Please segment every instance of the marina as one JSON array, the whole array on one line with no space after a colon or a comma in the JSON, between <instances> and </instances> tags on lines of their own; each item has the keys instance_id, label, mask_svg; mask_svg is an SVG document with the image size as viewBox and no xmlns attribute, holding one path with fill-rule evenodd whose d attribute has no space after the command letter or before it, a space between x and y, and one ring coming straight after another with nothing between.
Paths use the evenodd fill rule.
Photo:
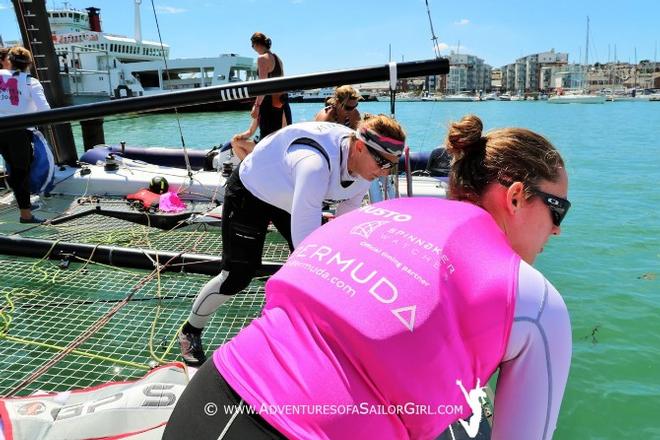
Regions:
<instances>
[{"instance_id":1,"label":"marina","mask_svg":"<svg viewBox=\"0 0 660 440\"><path fill-rule=\"evenodd\" d=\"M0 397L27 396L34 393L57 392L140 378L156 366L180 360L175 338L199 289L212 277L223 247L217 214L226 177L222 175L222 164L230 158L221 156L202 172L210 148L222 145L250 124L249 111L189 112L178 115L128 113L129 106L141 111L187 105L194 100L214 105L221 93L225 103L280 90L306 90L291 104L294 122L312 121L335 84L346 81L339 71L254 82L253 58L231 55L209 58L168 59L176 78L164 76L158 54L111 68L95 69L117 87L77 89L77 96L99 104L11 118L10 124L0 119L0 128L38 123L71 121L78 159L86 154L84 129L75 121L104 116L105 143L83 164L69 164L52 170L54 191L33 198L35 216L58 220L41 225L18 224L12 193L4 188L0 196ZM396 119L406 128L411 154L424 158L445 140L448 123L473 112L485 121L485 130L510 126L525 127L543 134L563 153L570 177L570 197L574 207L562 226L561 235L549 241L535 264L562 293L571 315L573 343L572 367L554 439L615 439L660 437L660 430L652 421L660 400L658 365L660 341L658 282L660 238L659 193L652 182L660 182L659 143L660 106L652 88L632 96L610 91L597 96L599 105L552 105L538 93L497 93L397 94ZM271 226L267 235L262 271L250 286L215 313L205 335L205 345L212 347L225 343L262 312L265 280L285 262L289 253L285 239ZM186 205L185 212L168 216L147 210L137 212L122 197L149 185L154 176L165 176L178 191ZM110 36L95 41L84 32L80 40L61 40L66 44L69 92L82 85L86 63L98 63L99 52L80 50L80 42L120 44ZM411 185L414 195L445 196L445 181L424 176L408 181L403 175L398 179L402 196ZM351 83L386 80L389 72L386 66L350 69ZM154 148L146 157L168 156L161 149L168 149L175 163L149 164L119 153ZM359 102L360 113L390 113L390 101L381 97ZM117 153L118 168L107 170L108 155ZM160 50L158 42L129 51ZM405 64L399 76L409 75L416 62ZM192 153L183 161L183 146ZM389 254L393 267L401 263Z\"/></svg>"}]
</instances>

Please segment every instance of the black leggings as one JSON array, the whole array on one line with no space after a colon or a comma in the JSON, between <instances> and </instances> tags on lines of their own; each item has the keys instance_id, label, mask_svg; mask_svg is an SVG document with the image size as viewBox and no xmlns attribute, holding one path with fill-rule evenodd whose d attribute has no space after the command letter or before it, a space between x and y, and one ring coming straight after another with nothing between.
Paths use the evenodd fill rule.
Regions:
<instances>
[{"instance_id":1,"label":"black leggings","mask_svg":"<svg viewBox=\"0 0 660 440\"><path fill-rule=\"evenodd\" d=\"M20 209L30 209L31 205L30 200L29 171L32 160L32 145L33 133L29 130L23 129L21 130L8 131L0 134L0 151L6 163L10 168L9 176L7 180L14 193L18 205Z\"/></svg>"},{"instance_id":2,"label":"black leggings","mask_svg":"<svg viewBox=\"0 0 660 440\"><path fill-rule=\"evenodd\" d=\"M222 236L223 246L221 270L225 270L229 272L227 279L221 284L220 293L226 295L233 295L243 290L249 284L261 262L261 257L268 225L271 221L287 241L290 250L293 250L291 235L291 215L285 211L258 199L247 190L240 180L239 173L239 167L236 167L227 182L225 191L222 216Z\"/></svg>"},{"instance_id":3,"label":"black leggings","mask_svg":"<svg viewBox=\"0 0 660 440\"><path fill-rule=\"evenodd\" d=\"M209 360L202 365L184 391L176 405L168 422L162 439L166 440L185 439L206 440L218 440L224 431L223 440L263 440L282 439L286 438L257 414L238 414L232 421L233 411L241 405L246 407L240 396L229 386L217 370L213 361Z\"/></svg>"}]
</instances>

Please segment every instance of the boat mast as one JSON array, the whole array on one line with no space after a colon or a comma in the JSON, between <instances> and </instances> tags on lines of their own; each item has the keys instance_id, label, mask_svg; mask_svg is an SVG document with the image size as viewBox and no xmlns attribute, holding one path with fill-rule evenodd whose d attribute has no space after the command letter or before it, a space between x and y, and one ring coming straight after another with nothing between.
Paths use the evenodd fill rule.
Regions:
<instances>
[{"instance_id":1,"label":"boat mast","mask_svg":"<svg viewBox=\"0 0 660 440\"><path fill-rule=\"evenodd\" d=\"M427 0L425 0L428 17L432 36L431 41L432 39L434 51L436 58L440 58L440 51L437 43L438 39L434 32L429 5Z\"/></svg>"},{"instance_id":2,"label":"boat mast","mask_svg":"<svg viewBox=\"0 0 660 440\"><path fill-rule=\"evenodd\" d=\"M586 71L583 75L583 82L582 87L584 90L584 81L586 81L587 85L587 91L589 88L588 84L589 64L589 60L588 62L589 56L589 16L587 16L586 38L585 60L585 67Z\"/></svg>"}]
</instances>

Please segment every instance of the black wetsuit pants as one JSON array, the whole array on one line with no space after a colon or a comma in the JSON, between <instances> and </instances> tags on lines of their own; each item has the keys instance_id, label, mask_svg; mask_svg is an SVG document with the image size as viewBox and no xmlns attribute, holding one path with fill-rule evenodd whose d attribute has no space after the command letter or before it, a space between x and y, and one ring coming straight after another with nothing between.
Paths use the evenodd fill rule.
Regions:
<instances>
[{"instance_id":1,"label":"black wetsuit pants","mask_svg":"<svg viewBox=\"0 0 660 440\"><path fill-rule=\"evenodd\" d=\"M213 361L209 360L199 369L185 389L178 401L169 420L162 438L166 440L186 440L190 439L201 440L216 440L220 439L229 440L261 440L284 439L286 438L257 414L240 413L234 417L236 411L245 410L247 406L236 392L230 387L217 370Z\"/></svg>"},{"instance_id":2,"label":"black wetsuit pants","mask_svg":"<svg viewBox=\"0 0 660 440\"><path fill-rule=\"evenodd\" d=\"M271 221L286 240L291 251L293 247L291 236L291 217L288 212L262 201L250 193L242 183L239 177L239 167L236 167L227 182L225 190L222 218L222 238L223 242L222 265L221 269L229 272L227 279L223 282L219 293L226 295L233 295L247 287L261 263L261 258L268 226Z\"/></svg>"},{"instance_id":3,"label":"black wetsuit pants","mask_svg":"<svg viewBox=\"0 0 660 440\"><path fill-rule=\"evenodd\" d=\"M32 160L32 144L33 134L30 130L24 129L4 132L0 134L0 151L6 163L10 168L10 173L7 180L14 193L18 205L20 209L29 209L31 206L30 199L29 176L29 171Z\"/></svg>"}]
</instances>

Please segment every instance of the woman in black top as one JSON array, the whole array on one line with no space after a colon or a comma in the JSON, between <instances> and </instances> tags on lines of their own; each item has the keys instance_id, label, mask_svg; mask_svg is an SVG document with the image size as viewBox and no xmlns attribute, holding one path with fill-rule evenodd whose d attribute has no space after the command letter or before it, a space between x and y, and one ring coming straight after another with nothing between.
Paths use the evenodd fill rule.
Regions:
<instances>
[{"instance_id":1,"label":"woman in black top","mask_svg":"<svg viewBox=\"0 0 660 440\"><path fill-rule=\"evenodd\" d=\"M291 110L288 101L288 96L286 93L258 96L251 112L252 117L259 120L260 138L262 139L269 134L287 125L291 124L292 120L291 115ZM281 59L275 54L270 51L272 41L262 33L257 32L252 35L251 39L252 47L259 55L257 62L258 75L260 79L264 79L283 76L283 65Z\"/></svg>"}]
</instances>

